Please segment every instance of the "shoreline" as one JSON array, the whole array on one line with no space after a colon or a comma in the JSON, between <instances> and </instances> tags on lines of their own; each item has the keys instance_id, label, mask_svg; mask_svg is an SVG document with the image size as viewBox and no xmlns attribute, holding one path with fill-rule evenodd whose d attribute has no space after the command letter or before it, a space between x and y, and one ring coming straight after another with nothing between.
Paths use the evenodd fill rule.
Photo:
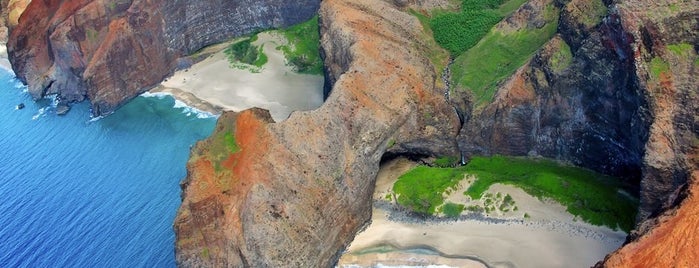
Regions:
<instances>
[{"instance_id":1,"label":"shoreline","mask_svg":"<svg viewBox=\"0 0 699 268\"><path fill-rule=\"evenodd\" d=\"M261 47L268 58L268 62L257 72L238 68L232 66L222 48L227 47L229 43L217 45L209 50L220 49L216 52L209 51L204 59L195 63L187 69L177 71L149 92L163 92L170 93L178 99L195 108L215 114L219 114L227 110L238 112L249 108L256 107L268 110L276 122L283 121L295 111L313 110L321 106L324 101L323 96L324 77L320 75L301 74L294 71L292 67L287 65L285 57L282 51L275 49L287 41L276 33L258 33L258 40L252 44Z\"/></svg>"},{"instance_id":2,"label":"shoreline","mask_svg":"<svg viewBox=\"0 0 699 268\"><path fill-rule=\"evenodd\" d=\"M392 183L403 173L416 165L405 159L399 159L386 163L379 172L374 197L371 222L363 231L358 233L338 263L338 267L353 267L380 262L408 263L409 258L378 254L361 254L366 250L389 244L398 250L403 249L428 249L444 257L429 265L444 265L452 267L461 267L467 265L461 263L455 266L447 264L455 258L462 263L464 257L472 260L467 264L477 268L479 261L487 267L589 267L623 244L627 233L612 230L606 227L596 226L577 220L570 214L560 204L542 201L528 195L521 189L506 185L493 185L489 191L506 193L512 195L520 209L517 213L493 214L469 213L462 215L458 220L444 217L430 217L423 219L412 215L384 198ZM425 254L412 254L410 258L422 258ZM524 212L531 214L531 218L522 218Z\"/></svg>"}]
</instances>

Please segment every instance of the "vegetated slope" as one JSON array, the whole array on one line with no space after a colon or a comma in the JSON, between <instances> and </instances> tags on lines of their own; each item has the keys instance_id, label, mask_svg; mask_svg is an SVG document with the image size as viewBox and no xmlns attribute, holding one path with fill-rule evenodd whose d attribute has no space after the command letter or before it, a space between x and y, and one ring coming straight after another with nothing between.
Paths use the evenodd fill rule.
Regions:
<instances>
[{"instance_id":1,"label":"vegetated slope","mask_svg":"<svg viewBox=\"0 0 699 268\"><path fill-rule=\"evenodd\" d=\"M426 55L428 48L417 38L423 35L419 21L391 1L361 0L328 0L321 3L321 42L329 75L334 83L333 90L323 106L314 111L292 113L288 120L274 124L266 111L256 109L222 115L212 137L195 145L188 166L188 176L183 185L183 201L175 222L177 263L182 266L330 267L354 235L370 218L372 194L380 159L387 150L397 153L411 151L429 155L457 155L456 135L460 125L455 112L434 84L437 77Z\"/></svg>"}]
</instances>

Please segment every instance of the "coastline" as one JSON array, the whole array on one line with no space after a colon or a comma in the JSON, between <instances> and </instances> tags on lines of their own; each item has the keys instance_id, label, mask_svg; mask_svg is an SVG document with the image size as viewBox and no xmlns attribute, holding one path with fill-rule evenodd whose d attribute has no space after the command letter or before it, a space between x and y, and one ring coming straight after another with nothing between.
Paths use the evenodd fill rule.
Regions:
<instances>
[{"instance_id":1,"label":"coastline","mask_svg":"<svg viewBox=\"0 0 699 268\"><path fill-rule=\"evenodd\" d=\"M229 110L238 112L248 108L257 107L269 110L273 118L277 122L285 120L293 111L302 111L315 109L323 104L323 76L296 73L286 62L284 54L277 47L286 42L281 36L271 33L260 33L257 40L252 44L261 46L269 61L258 72L232 67L226 54L222 51L227 45L220 44L208 50L219 50L208 55L202 60L183 70L178 71L149 92L165 92L195 108L216 114Z\"/></svg>"},{"instance_id":2,"label":"coastline","mask_svg":"<svg viewBox=\"0 0 699 268\"><path fill-rule=\"evenodd\" d=\"M14 74L11 64L8 58L6 43L0 43L0 68L4 69L13 74Z\"/></svg>"},{"instance_id":3,"label":"coastline","mask_svg":"<svg viewBox=\"0 0 699 268\"><path fill-rule=\"evenodd\" d=\"M542 201L528 195L520 189L506 185L493 185L489 191L507 193L515 199L521 210L516 214L492 215L472 214L462 215L459 220L442 218L419 219L399 209L394 205L383 199L397 177L416 165L407 160L397 159L385 164L378 175L371 224L362 232L358 234L338 263L338 267L352 267L356 265L365 267L367 263L394 263L408 265L411 258L421 258L426 255L414 254L408 258L376 254L362 254L365 250L385 245L389 245L397 249L429 249L444 257L429 264L456 267L466 266L466 264L450 265L451 261L456 260L476 267L483 264L490 267L589 267L624 243L626 236L625 232L612 230L606 227L595 226L577 220L565 211L563 206L550 202ZM531 218L522 218L524 212L530 213Z\"/></svg>"}]
</instances>

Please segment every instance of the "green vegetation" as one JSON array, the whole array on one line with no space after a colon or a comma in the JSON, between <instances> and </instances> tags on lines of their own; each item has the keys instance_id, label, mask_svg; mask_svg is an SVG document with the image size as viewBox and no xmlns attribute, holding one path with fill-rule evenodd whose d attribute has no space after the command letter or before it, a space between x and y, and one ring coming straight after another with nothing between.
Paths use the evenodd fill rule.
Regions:
<instances>
[{"instance_id":1,"label":"green vegetation","mask_svg":"<svg viewBox=\"0 0 699 268\"><path fill-rule=\"evenodd\" d=\"M672 52L676 55L682 57L687 57L691 56L694 49L693 45L688 43L681 43L677 44L667 45L667 49Z\"/></svg>"},{"instance_id":2,"label":"green vegetation","mask_svg":"<svg viewBox=\"0 0 699 268\"><path fill-rule=\"evenodd\" d=\"M433 163L435 166L445 168L452 167L457 163L458 159L457 157L451 156L443 156L445 157L440 157L436 159Z\"/></svg>"},{"instance_id":3,"label":"green vegetation","mask_svg":"<svg viewBox=\"0 0 699 268\"><path fill-rule=\"evenodd\" d=\"M268 58L263 52L263 47L258 47L252 44L257 39L257 35L253 35L252 37L241 40L232 44L223 51L228 57L230 63L232 64L241 63L254 66L260 68L267 62Z\"/></svg>"},{"instance_id":4,"label":"green vegetation","mask_svg":"<svg viewBox=\"0 0 699 268\"><path fill-rule=\"evenodd\" d=\"M397 201L398 203L416 212L433 215L436 208L444 203L444 193L449 189L455 187L466 173L478 177L464 193L474 200L483 199L484 207L472 206L461 208L470 211L484 210L487 214L498 208L504 212L516 210L514 200L508 195L483 194L489 187L496 183L513 185L540 199L552 199L567 207L568 212L592 224L620 228L628 232L633 226L638 200L632 200L621 190L624 186L617 179L576 167L562 165L549 160L539 160L511 157L496 156L492 157L474 157L467 166L455 168L442 168L419 166L400 177L392 189L398 194ZM446 205L442 208L446 215Z\"/></svg>"},{"instance_id":5,"label":"green vegetation","mask_svg":"<svg viewBox=\"0 0 699 268\"><path fill-rule=\"evenodd\" d=\"M318 16L304 22L278 31L285 36L291 45L279 46L284 53L288 61L299 73L314 74L319 75L323 73L323 63L320 57L319 51L320 38L319 33Z\"/></svg>"},{"instance_id":6,"label":"green vegetation","mask_svg":"<svg viewBox=\"0 0 699 268\"><path fill-rule=\"evenodd\" d=\"M565 41L561 40L559 48L551 57L549 63L551 67L554 72L559 73L566 69L572 64L573 58L569 45Z\"/></svg>"},{"instance_id":7,"label":"green vegetation","mask_svg":"<svg viewBox=\"0 0 699 268\"><path fill-rule=\"evenodd\" d=\"M430 17L414 10L410 10L410 13L416 17L420 22L424 30L424 34L422 38L427 44L427 54L430 60L435 67L436 72L442 72L445 68L449 60L449 53L438 44L434 39L434 34L431 28L430 23Z\"/></svg>"},{"instance_id":8,"label":"green vegetation","mask_svg":"<svg viewBox=\"0 0 699 268\"><path fill-rule=\"evenodd\" d=\"M464 209L465 206L462 204L457 204L449 202L443 205L442 209L443 213L448 217L453 218L458 218L461 214Z\"/></svg>"},{"instance_id":9,"label":"green vegetation","mask_svg":"<svg viewBox=\"0 0 699 268\"><path fill-rule=\"evenodd\" d=\"M592 0L589 5L585 5L582 7L586 10L580 10L580 15L582 19L581 21L586 27L590 28L598 25L607 14L607 8L605 4L604 4L602 0Z\"/></svg>"},{"instance_id":10,"label":"green vegetation","mask_svg":"<svg viewBox=\"0 0 699 268\"><path fill-rule=\"evenodd\" d=\"M229 131L224 134L224 138L226 146L230 153L236 153L240 151L240 149L237 143L234 135Z\"/></svg>"},{"instance_id":11,"label":"green vegetation","mask_svg":"<svg viewBox=\"0 0 699 268\"><path fill-rule=\"evenodd\" d=\"M424 166L418 166L409 172L401 176L393 186L393 190L397 195L397 203L414 211L415 212L430 215L435 214L435 208L443 204L444 200L443 194L448 188L453 187L463 178L464 169L460 168L436 168Z\"/></svg>"},{"instance_id":12,"label":"green vegetation","mask_svg":"<svg viewBox=\"0 0 699 268\"><path fill-rule=\"evenodd\" d=\"M669 64L661 58L659 57L655 57L651 60L650 64L651 74L654 79L659 79L661 75L661 74L669 72L670 68Z\"/></svg>"},{"instance_id":13,"label":"green vegetation","mask_svg":"<svg viewBox=\"0 0 699 268\"><path fill-rule=\"evenodd\" d=\"M201 254L204 259L208 259L210 257L210 253L208 248L206 247L202 250L202 254Z\"/></svg>"},{"instance_id":14,"label":"green vegetation","mask_svg":"<svg viewBox=\"0 0 699 268\"><path fill-rule=\"evenodd\" d=\"M478 43L478 41L486 35L490 29L506 15L512 12L525 1L519 0L463 0L461 6L460 12L446 12L436 15L430 19L429 24L434 36L435 41L450 52L454 57L458 56Z\"/></svg>"},{"instance_id":15,"label":"green vegetation","mask_svg":"<svg viewBox=\"0 0 699 268\"><path fill-rule=\"evenodd\" d=\"M485 104L492 100L499 82L513 74L518 68L526 63L542 45L552 38L556 31L558 22L558 10L553 7L548 6L545 15L547 23L541 28L529 28L511 32L503 32L493 29L474 47L455 59L453 70L453 82L457 88L470 90L473 94L476 107Z\"/></svg>"},{"instance_id":16,"label":"green vegetation","mask_svg":"<svg viewBox=\"0 0 699 268\"><path fill-rule=\"evenodd\" d=\"M534 160L522 158L496 156L488 158L474 158L467 167L467 172L475 175L479 178L464 193L477 200L491 185L497 183L510 184L521 188L529 194L541 198L550 198L566 206L568 212L581 218L587 222L597 225L604 225L613 228L619 227L628 232L633 227L637 202L621 192L622 185L614 178L598 174L588 170L569 166L565 166L549 160Z\"/></svg>"},{"instance_id":17,"label":"green vegetation","mask_svg":"<svg viewBox=\"0 0 699 268\"><path fill-rule=\"evenodd\" d=\"M390 139L387 145L388 150L389 149L394 147L396 143L396 140L394 139Z\"/></svg>"}]
</instances>

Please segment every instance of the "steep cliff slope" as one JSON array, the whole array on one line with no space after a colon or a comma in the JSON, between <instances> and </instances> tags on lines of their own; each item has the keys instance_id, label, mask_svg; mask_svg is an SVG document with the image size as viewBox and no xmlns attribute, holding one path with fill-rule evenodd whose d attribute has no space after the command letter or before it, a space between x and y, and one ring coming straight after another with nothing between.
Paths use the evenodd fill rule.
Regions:
<instances>
[{"instance_id":1,"label":"steep cliff slope","mask_svg":"<svg viewBox=\"0 0 699 268\"><path fill-rule=\"evenodd\" d=\"M17 25L12 27L8 45L9 56L16 74L24 82L28 84L30 94L35 98L56 94L60 105L64 107L69 103L89 99L92 105L94 115L108 114L133 97L159 82L176 68L177 58L213 43L261 29L282 26L300 22L313 16L318 7L318 0L294 1L281 1L277 0L257 1L244 0L238 1L130 1L83 0L75 1L53 0L49 1L31 1L22 14ZM9 1L25 3L29 1ZM9 16L11 22L15 17Z\"/></svg>"},{"instance_id":2,"label":"steep cliff slope","mask_svg":"<svg viewBox=\"0 0 699 268\"><path fill-rule=\"evenodd\" d=\"M557 35L552 39L524 66L501 85L493 101L483 107L475 107L471 120L466 122L458 138L464 154L540 155L567 161L603 172L628 178L633 182L642 184L640 220L659 212L673 192L686 182L693 165L687 155L696 149L697 120L693 114L697 112L695 48L697 43L697 8L681 1L656 4L629 2L611 6L607 15L594 20L588 14L607 13L603 3L595 4L588 0L573 0L561 6L561 17ZM506 20L497 27L504 28L518 21ZM628 11L632 7L643 7L642 12ZM536 17L525 18L525 22L536 22ZM654 20L645 17L645 13L657 16Z\"/></svg>"},{"instance_id":3,"label":"steep cliff slope","mask_svg":"<svg viewBox=\"0 0 699 268\"><path fill-rule=\"evenodd\" d=\"M334 263L340 252L370 217L371 197L380 159L388 147L403 148L432 155L457 155L455 138L460 124L455 112L434 85L436 75L418 38L422 34L419 22L390 1L362 0L328 0L321 3L322 36L321 41L330 75L335 81L333 91L323 106L313 112L296 112L282 123L272 123L266 111L254 109L237 114L224 112L212 137L197 144L188 163L189 173L183 185L184 199L175 222L177 263L182 266L327 267Z\"/></svg>"},{"instance_id":4,"label":"steep cliff slope","mask_svg":"<svg viewBox=\"0 0 699 268\"><path fill-rule=\"evenodd\" d=\"M696 4L684 1L621 1L606 8L600 3L588 0L560 1L561 17L557 35L542 47L534 57L511 77L501 84L492 102L480 107L475 104L472 116L464 125L459 137L460 148L467 154L539 155L563 160L604 172L629 178L640 185L639 225L631 236L632 243L612 256L606 264L613 266L634 266L656 262L658 266L682 266L696 261L696 254L692 252L696 219L695 211L696 173L699 163L696 157L699 144L698 90L699 8ZM509 18L497 27L505 28L518 22ZM596 19L589 14L607 14ZM537 18L529 17L524 22L534 22Z\"/></svg>"}]
</instances>

